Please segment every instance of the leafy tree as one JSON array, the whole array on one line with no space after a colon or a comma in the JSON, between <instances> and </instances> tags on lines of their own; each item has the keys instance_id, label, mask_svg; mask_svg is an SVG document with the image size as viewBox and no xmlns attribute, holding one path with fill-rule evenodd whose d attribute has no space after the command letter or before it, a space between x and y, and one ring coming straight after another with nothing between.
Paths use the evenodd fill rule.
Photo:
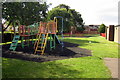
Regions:
<instances>
[{"instance_id":1,"label":"leafy tree","mask_svg":"<svg viewBox=\"0 0 120 80\"><path fill-rule=\"evenodd\" d=\"M83 32L85 29L86 28L79 26L81 27L77 27L77 31L79 32Z\"/></svg>"},{"instance_id":2,"label":"leafy tree","mask_svg":"<svg viewBox=\"0 0 120 80\"><path fill-rule=\"evenodd\" d=\"M105 28L107 27L103 24L101 24L98 30L100 33L105 33Z\"/></svg>"},{"instance_id":3,"label":"leafy tree","mask_svg":"<svg viewBox=\"0 0 120 80\"><path fill-rule=\"evenodd\" d=\"M38 22L42 20L45 20L47 13L46 13L48 9L49 5L48 5L45 3L42 4L38 2L3 2L2 5L2 18L9 22L9 23L6 28L5 28L1 31L4 31L8 28L10 24L14 24L14 23L17 19L20 23L20 24L24 25L28 25L32 24L36 22Z\"/></svg>"},{"instance_id":4,"label":"leafy tree","mask_svg":"<svg viewBox=\"0 0 120 80\"><path fill-rule=\"evenodd\" d=\"M83 19L81 18L81 14L78 12L74 10L76 9L70 9L70 13L71 13L73 17L72 16L73 20L73 21L76 26L79 25L83 25Z\"/></svg>"},{"instance_id":5,"label":"leafy tree","mask_svg":"<svg viewBox=\"0 0 120 80\"><path fill-rule=\"evenodd\" d=\"M69 10L72 15L72 21L74 25L75 26L76 26L77 31L82 32L85 30L83 26L84 25L83 20L80 13L76 11L74 10L76 9L71 9Z\"/></svg>"},{"instance_id":6,"label":"leafy tree","mask_svg":"<svg viewBox=\"0 0 120 80\"><path fill-rule=\"evenodd\" d=\"M76 27L81 26L82 29L84 24L83 23L83 19L81 18L81 14L78 12L74 10L76 9L70 9L70 7L64 4L61 4L57 6L50 11L48 13L48 18L53 20L53 17L58 16L62 16L64 19L64 30L65 32L69 32L70 31L70 27L72 26ZM60 26L62 24L59 24L59 28Z\"/></svg>"},{"instance_id":7,"label":"leafy tree","mask_svg":"<svg viewBox=\"0 0 120 80\"><path fill-rule=\"evenodd\" d=\"M55 7L56 8L65 8L67 11L71 8L69 6L64 4L61 4Z\"/></svg>"},{"instance_id":8,"label":"leafy tree","mask_svg":"<svg viewBox=\"0 0 120 80\"><path fill-rule=\"evenodd\" d=\"M47 17L49 22L49 20L51 20L55 19L53 18L57 16L62 16L64 20L63 19L64 23L64 31L66 31L67 33L69 26L72 24L70 22L65 19L70 19L71 16L70 13L69 14L65 8L55 8L53 9L52 10L48 12L48 17ZM58 18L58 30L60 33L61 29L62 23L61 19Z\"/></svg>"}]
</instances>

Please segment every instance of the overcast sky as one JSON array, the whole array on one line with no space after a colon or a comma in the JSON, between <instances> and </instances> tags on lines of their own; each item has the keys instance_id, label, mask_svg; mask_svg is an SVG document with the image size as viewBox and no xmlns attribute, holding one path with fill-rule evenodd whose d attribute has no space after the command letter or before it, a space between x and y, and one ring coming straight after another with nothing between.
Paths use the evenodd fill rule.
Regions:
<instances>
[{"instance_id":1,"label":"overcast sky","mask_svg":"<svg viewBox=\"0 0 120 80\"><path fill-rule=\"evenodd\" d=\"M86 25L95 24L99 24L97 25L104 23L106 25L118 25L118 4L119 0L47 0L47 3L52 3L51 7L48 9L50 10L54 7L60 4L65 4L71 7L71 9L75 9L76 11L80 12L81 15L82 13L82 17Z\"/></svg>"}]
</instances>

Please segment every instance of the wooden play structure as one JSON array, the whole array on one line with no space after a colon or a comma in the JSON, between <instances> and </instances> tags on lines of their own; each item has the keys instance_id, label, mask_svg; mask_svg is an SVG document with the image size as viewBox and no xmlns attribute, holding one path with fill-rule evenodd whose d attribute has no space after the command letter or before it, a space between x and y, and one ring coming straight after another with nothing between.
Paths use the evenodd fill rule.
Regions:
<instances>
[{"instance_id":1,"label":"wooden play structure","mask_svg":"<svg viewBox=\"0 0 120 80\"><path fill-rule=\"evenodd\" d=\"M18 43L18 42L20 39L21 37L21 45L23 49L25 46L29 46L30 39L28 38L32 37L32 40L31 40L33 44L33 36L36 35L37 35L38 31L38 29L39 23L34 23L34 24L27 26L23 25L19 25L18 30L18 35L16 31L16 34L15 34L9 49L15 51L17 47Z\"/></svg>"},{"instance_id":2,"label":"wooden play structure","mask_svg":"<svg viewBox=\"0 0 120 80\"><path fill-rule=\"evenodd\" d=\"M33 46L28 43L30 43L30 39L34 45L34 54L40 53L38 54L44 54L45 49L47 42L49 36L50 46L50 51L54 49L55 49L56 45L57 44L58 44L62 45L63 48L63 43L63 42L59 40L57 34L56 36L57 32L57 18L55 17L53 21L45 22L35 23L31 25L28 26L22 25L19 26L18 29L19 34L14 36L14 37L9 49L15 51L17 47L19 39L21 39L21 44L23 49L25 46ZM35 38L32 36L36 36L36 40L34 41L33 39ZM62 36L63 39L63 34L61 34ZM62 33L64 32L62 31L61 31Z\"/></svg>"},{"instance_id":3,"label":"wooden play structure","mask_svg":"<svg viewBox=\"0 0 120 80\"><path fill-rule=\"evenodd\" d=\"M56 42L60 43L60 42L57 37L56 32L57 34L57 22L51 21L47 23L45 22L40 22L39 32L37 36L37 39L39 39L35 42L34 46L35 50L34 54L38 53L36 52L41 52L39 53L43 54L45 49L48 37L49 34L50 40L50 49L51 51L53 47L55 50Z\"/></svg>"}]
</instances>

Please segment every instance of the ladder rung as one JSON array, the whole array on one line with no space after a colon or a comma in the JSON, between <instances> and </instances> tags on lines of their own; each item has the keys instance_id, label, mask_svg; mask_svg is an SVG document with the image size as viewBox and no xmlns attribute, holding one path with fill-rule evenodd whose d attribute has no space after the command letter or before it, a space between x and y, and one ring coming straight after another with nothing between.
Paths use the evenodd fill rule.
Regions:
<instances>
[{"instance_id":1,"label":"ladder rung","mask_svg":"<svg viewBox=\"0 0 120 80\"><path fill-rule=\"evenodd\" d=\"M39 43L39 47L41 45L44 45L44 43Z\"/></svg>"},{"instance_id":2,"label":"ladder rung","mask_svg":"<svg viewBox=\"0 0 120 80\"><path fill-rule=\"evenodd\" d=\"M38 48L43 48L45 47L38 46Z\"/></svg>"},{"instance_id":3,"label":"ladder rung","mask_svg":"<svg viewBox=\"0 0 120 80\"><path fill-rule=\"evenodd\" d=\"M9 50L14 50L16 48L9 48Z\"/></svg>"},{"instance_id":4,"label":"ladder rung","mask_svg":"<svg viewBox=\"0 0 120 80\"><path fill-rule=\"evenodd\" d=\"M18 40L20 38L14 38Z\"/></svg>"},{"instance_id":5,"label":"ladder rung","mask_svg":"<svg viewBox=\"0 0 120 80\"><path fill-rule=\"evenodd\" d=\"M16 43L14 40L12 43Z\"/></svg>"},{"instance_id":6,"label":"ladder rung","mask_svg":"<svg viewBox=\"0 0 120 80\"><path fill-rule=\"evenodd\" d=\"M54 48L56 47L52 47L50 48Z\"/></svg>"},{"instance_id":7,"label":"ladder rung","mask_svg":"<svg viewBox=\"0 0 120 80\"><path fill-rule=\"evenodd\" d=\"M42 44L46 44L44 43L39 43Z\"/></svg>"},{"instance_id":8,"label":"ladder rung","mask_svg":"<svg viewBox=\"0 0 120 80\"><path fill-rule=\"evenodd\" d=\"M16 47L16 45L12 45L12 47Z\"/></svg>"},{"instance_id":9,"label":"ladder rung","mask_svg":"<svg viewBox=\"0 0 120 80\"><path fill-rule=\"evenodd\" d=\"M41 52L44 50L35 50Z\"/></svg>"},{"instance_id":10,"label":"ladder rung","mask_svg":"<svg viewBox=\"0 0 120 80\"><path fill-rule=\"evenodd\" d=\"M11 47L9 50L13 50Z\"/></svg>"}]
</instances>

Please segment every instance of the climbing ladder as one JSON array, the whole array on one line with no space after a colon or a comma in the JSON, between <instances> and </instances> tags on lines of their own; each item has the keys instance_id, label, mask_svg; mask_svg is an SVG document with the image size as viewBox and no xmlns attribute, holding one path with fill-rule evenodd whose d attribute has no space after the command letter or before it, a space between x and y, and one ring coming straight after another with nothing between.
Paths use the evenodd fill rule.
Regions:
<instances>
[{"instance_id":1,"label":"climbing ladder","mask_svg":"<svg viewBox=\"0 0 120 80\"><path fill-rule=\"evenodd\" d=\"M44 34L46 33L40 33L39 35L38 33L38 37L37 35L38 39L35 43L34 46L35 50L34 54L36 54L38 51L40 54L44 54L44 51L46 46L48 35L48 33Z\"/></svg>"},{"instance_id":2,"label":"climbing ladder","mask_svg":"<svg viewBox=\"0 0 120 80\"><path fill-rule=\"evenodd\" d=\"M15 35L13 39L9 49L15 51L16 48L18 44L18 42L20 38L20 36L19 35Z\"/></svg>"}]
</instances>

